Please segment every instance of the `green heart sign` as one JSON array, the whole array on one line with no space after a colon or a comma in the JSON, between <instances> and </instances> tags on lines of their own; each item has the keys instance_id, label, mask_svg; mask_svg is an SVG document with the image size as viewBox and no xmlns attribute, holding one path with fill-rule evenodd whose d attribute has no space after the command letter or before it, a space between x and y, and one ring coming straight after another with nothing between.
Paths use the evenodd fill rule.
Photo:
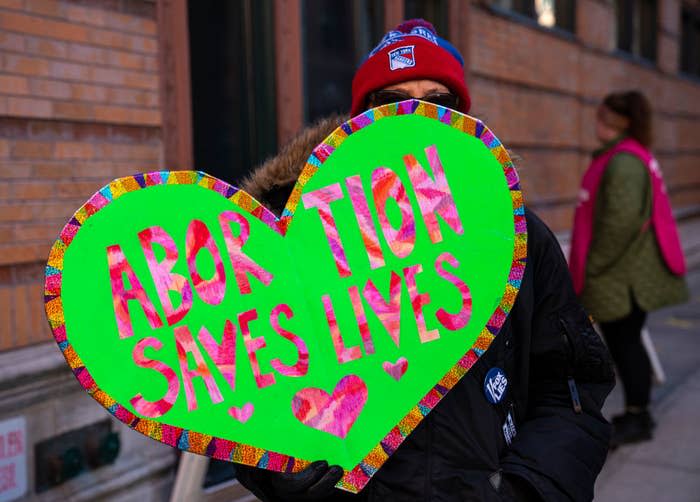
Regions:
<instances>
[{"instance_id":1,"label":"green heart sign","mask_svg":"<svg viewBox=\"0 0 700 502\"><path fill-rule=\"evenodd\" d=\"M514 303L525 265L526 230L517 176L505 148L479 120L427 103L408 101L371 110L342 125L313 151L280 219L242 191L200 172L154 172L115 180L96 194L74 214L51 250L46 273L46 310L56 340L82 386L117 418L139 432L180 449L277 471L296 471L321 458L346 470L337 487L357 493L407 436L487 349Z\"/></svg>"}]
</instances>

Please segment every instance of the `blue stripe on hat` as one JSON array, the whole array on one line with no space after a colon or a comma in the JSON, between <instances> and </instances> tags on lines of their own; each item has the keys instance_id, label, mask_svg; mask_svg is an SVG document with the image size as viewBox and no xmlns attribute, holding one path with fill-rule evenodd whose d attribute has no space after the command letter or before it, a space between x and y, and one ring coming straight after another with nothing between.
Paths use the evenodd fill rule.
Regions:
<instances>
[{"instance_id":1,"label":"blue stripe on hat","mask_svg":"<svg viewBox=\"0 0 700 502\"><path fill-rule=\"evenodd\" d=\"M462 67L464 66L464 59L456 48L448 41L438 36L434 30L422 25L414 26L409 32L404 32L397 30L392 30L385 34L377 46L373 48L365 58L360 62L360 66L367 60L386 47L404 40L406 37L417 36L427 40L437 45L448 52L459 62Z\"/></svg>"}]
</instances>

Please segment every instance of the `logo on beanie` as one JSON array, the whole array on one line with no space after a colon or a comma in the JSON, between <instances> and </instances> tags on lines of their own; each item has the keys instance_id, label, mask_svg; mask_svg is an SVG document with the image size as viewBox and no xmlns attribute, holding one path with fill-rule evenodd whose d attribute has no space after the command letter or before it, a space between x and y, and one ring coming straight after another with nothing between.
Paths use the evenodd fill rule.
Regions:
<instances>
[{"instance_id":1,"label":"logo on beanie","mask_svg":"<svg viewBox=\"0 0 700 502\"><path fill-rule=\"evenodd\" d=\"M416 63L415 59L414 50L414 46L407 46L399 47L388 52L391 71L397 70L405 68L414 67Z\"/></svg>"},{"instance_id":2,"label":"logo on beanie","mask_svg":"<svg viewBox=\"0 0 700 502\"><path fill-rule=\"evenodd\" d=\"M373 56L378 52L390 45L401 42L406 36L418 36L427 40L435 45L439 45L438 39L434 32L427 28L422 26L416 26L409 33L393 30L387 33L376 47L368 54L368 58Z\"/></svg>"},{"instance_id":3,"label":"logo on beanie","mask_svg":"<svg viewBox=\"0 0 700 502\"><path fill-rule=\"evenodd\" d=\"M439 45L438 40L434 32L427 28L422 26L419 26L412 29L410 33L412 35L416 35L422 37L426 39L434 44Z\"/></svg>"}]
</instances>

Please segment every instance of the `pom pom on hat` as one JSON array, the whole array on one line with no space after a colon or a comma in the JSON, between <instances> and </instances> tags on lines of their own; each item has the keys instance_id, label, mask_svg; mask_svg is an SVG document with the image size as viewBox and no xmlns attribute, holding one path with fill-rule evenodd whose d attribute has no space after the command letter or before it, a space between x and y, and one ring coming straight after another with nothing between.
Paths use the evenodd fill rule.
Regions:
<instances>
[{"instance_id":1,"label":"pom pom on hat","mask_svg":"<svg viewBox=\"0 0 700 502\"><path fill-rule=\"evenodd\" d=\"M437 36L437 33L433 25L429 22L423 19L418 18L414 19L407 20L403 22L394 29L403 33L410 33L413 28L418 27L422 27L426 28L430 31Z\"/></svg>"},{"instance_id":2,"label":"pom pom on hat","mask_svg":"<svg viewBox=\"0 0 700 502\"><path fill-rule=\"evenodd\" d=\"M352 105L351 114L356 115L364 111L369 94L390 85L412 80L428 79L442 83L460 98L459 111L466 113L470 107L470 97L464 78L463 59L458 50L447 41L438 36L433 25L422 19L412 19L403 22L385 35L377 46L372 50L356 72L352 85Z\"/></svg>"}]
</instances>

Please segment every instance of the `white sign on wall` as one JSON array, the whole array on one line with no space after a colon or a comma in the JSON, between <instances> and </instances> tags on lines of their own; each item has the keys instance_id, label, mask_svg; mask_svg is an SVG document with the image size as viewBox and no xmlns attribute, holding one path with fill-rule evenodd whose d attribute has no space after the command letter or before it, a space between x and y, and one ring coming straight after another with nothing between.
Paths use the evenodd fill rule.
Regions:
<instances>
[{"instance_id":1,"label":"white sign on wall","mask_svg":"<svg viewBox=\"0 0 700 502\"><path fill-rule=\"evenodd\" d=\"M0 502L7 502L18 498L24 495L27 489L27 468L26 423L24 417L17 417L0 422Z\"/></svg>"}]
</instances>

